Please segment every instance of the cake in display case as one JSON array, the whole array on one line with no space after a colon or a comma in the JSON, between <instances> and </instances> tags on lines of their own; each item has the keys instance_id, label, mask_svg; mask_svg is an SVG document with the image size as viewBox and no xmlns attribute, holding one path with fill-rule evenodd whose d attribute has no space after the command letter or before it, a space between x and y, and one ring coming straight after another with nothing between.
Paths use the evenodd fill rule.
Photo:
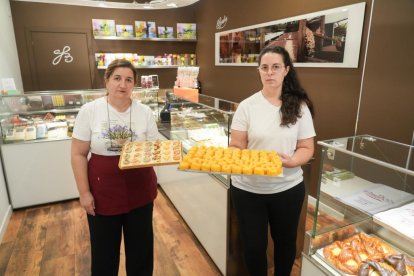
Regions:
<instances>
[{"instance_id":1,"label":"cake in display case","mask_svg":"<svg viewBox=\"0 0 414 276\"><path fill-rule=\"evenodd\" d=\"M414 275L414 146L404 144L368 135L362 135L317 142L322 148L318 193L312 207L314 208L312 229L306 233L302 264L301 275L316 275L315 273L330 275Z\"/></svg>"}]
</instances>

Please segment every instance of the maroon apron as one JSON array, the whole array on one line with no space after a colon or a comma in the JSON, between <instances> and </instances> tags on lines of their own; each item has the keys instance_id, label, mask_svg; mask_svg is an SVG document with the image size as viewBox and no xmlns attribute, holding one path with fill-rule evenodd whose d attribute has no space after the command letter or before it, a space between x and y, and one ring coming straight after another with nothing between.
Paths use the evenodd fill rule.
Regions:
<instances>
[{"instance_id":1,"label":"maroon apron","mask_svg":"<svg viewBox=\"0 0 414 276\"><path fill-rule=\"evenodd\" d=\"M150 203L156 198L157 192L157 179L153 167L142 168L136 169L120 170L118 166L119 156L105 156L92 154L91 158L88 163L88 177L90 189L95 201L95 213L102 215L114 215L127 213L132 210Z\"/></svg>"}]
</instances>

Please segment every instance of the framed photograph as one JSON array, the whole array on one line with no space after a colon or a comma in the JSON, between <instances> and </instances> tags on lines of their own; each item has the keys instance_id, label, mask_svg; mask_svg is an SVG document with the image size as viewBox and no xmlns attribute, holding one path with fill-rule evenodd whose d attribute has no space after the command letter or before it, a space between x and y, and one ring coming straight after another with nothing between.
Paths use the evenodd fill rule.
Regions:
<instances>
[{"instance_id":1,"label":"framed photograph","mask_svg":"<svg viewBox=\"0 0 414 276\"><path fill-rule=\"evenodd\" d=\"M135 36L138 38L147 38L147 25L146 21L135 21Z\"/></svg>"},{"instance_id":2,"label":"framed photograph","mask_svg":"<svg viewBox=\"0 0 414 276\"><path fill-rule=\"evenodd\" d=\"M358 67L365 8L365 2L312 13L260 24L216 33L215 38L215 64L225 66L257 66L257 59L261 49L269 45L274 45L283 47L289 52L290 56L296 67L333 67L354 68Z\"/></svg>"},{"instance_id":3,"label":"framed photograph","mask_svg":"<svg viewBox=\"0 0 414 276\"><path fill-rule=\"evenodd\" d=\"M174 38L174 32L173 27L169 27L159 26L158 29L158 37L161 38Z\"/></svg>"},{"instance_id":4,"label":"framed photograph","mask_svg":"<svg viewBox=\"0 0 414 276\"><path fill-rule=\"evenodd\" d=\"M115 21L116 20L102 19L92 19L92 23L93 33L94 36L116 36Z\"/></svg>"},{"instance_id":5,"label":"framed photograph","mask_svg":"<svg viewBox=\"0 0 414 276\"><path fill-rule=\"evenodd\" d=\"M116 35L119 37L134 37L133 25L116 25Z\"/></svg>"},{"instance_id":6,"label":"framed photograph","mask_svg":"<svg viewBox=\"0 0 414 276\"><path fill-rule=\"evenodd\" d=\"M157 37L157 33L156 24L155 22L150 21L148 22L147 22L148 38L155 38Z\"/></svg>"},{"instance_id":7,"label":"framed photograph","mask_svg":"<svg viewBox=\"0 0 414 276\"><path fill-rule=\"evenodd\" d=\"M196 24L194 23L177 23L177 38L180 39L196 39Z\"/></svg>"}]
</instances>

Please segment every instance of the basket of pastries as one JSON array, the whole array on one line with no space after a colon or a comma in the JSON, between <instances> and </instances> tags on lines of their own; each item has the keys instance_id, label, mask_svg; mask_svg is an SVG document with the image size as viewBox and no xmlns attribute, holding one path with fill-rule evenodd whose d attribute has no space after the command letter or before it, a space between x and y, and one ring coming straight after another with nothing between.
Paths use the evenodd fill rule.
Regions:
<instances>
[{"instance_id":1,"label":"basket of pastries","mask_svg":"<svg viewBox=\"0 0 414 276\"><path fill-rule=\"evenodd\" d=\"M323 256L327 261L339 270L348 275L368 276L386 276L409 275L414 275L414 263L413 259L406 255L400 254L379 238L370 236L364 233L359 233L341 241L336 241L323 248Z\"/></svg>"},{"instance_id":2,"label":"basket of pastries","mask_svg":"<svg viewBox=\"0 0 414 276\"><path fill-rule=\"evenodd\" d=\"M275 151L257 150L245 149L241 150L237 148L228 148L209 146L195 146L189 150L186 156L184 156L178 167L179 170L229 174L238 175L274 176L282 176L282 163L280 157Z\"/></svg>"}]
</instances>

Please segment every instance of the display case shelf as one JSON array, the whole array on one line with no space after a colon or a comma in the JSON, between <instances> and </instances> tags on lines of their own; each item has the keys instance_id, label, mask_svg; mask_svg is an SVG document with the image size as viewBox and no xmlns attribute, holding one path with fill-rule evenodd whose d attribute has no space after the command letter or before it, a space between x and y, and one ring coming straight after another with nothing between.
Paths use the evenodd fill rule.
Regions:
<instances>
[{"instance_id":1,"label":"display case shelf","mask_svg":"<svg viewBox=\"0 0 414 276\"><path fill-rule=\"evenodd\" d=\"M96 89L94 90L64 91L47 91L14 95L6 95L0 96L1 141L3 144L12 143L22 143L40 141L55 141L59 139L66 139L70 138L76 116L82 105L106 95L106 89ZM144 104L148 105L153 111L155 117L158 118L158 94L159 90L156 88L134 88L132 98L136 99Z\"/></svg>"}]
</instances>

